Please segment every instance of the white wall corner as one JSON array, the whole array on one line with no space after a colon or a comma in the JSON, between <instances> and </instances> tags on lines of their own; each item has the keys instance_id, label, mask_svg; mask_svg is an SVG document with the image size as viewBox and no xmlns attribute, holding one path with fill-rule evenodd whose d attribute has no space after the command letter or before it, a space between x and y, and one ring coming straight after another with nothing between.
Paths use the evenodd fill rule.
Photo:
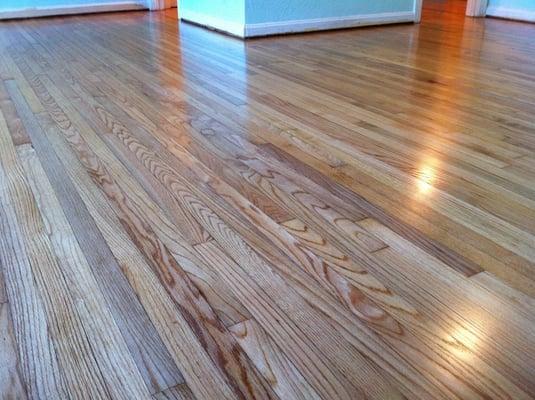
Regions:
<instances>
[{"instance_id":1,"label":"white wall corner","mask_svg":"<svg viewBox=\"0 0 535 400\"><path fill-rule=\"evenodd\" d=\"M487 8L488 4L488 0L468 0L467 2L466 15L472 17L485 17L486 15Z\"/></svg>"},{"instance_id":2,"label":"white wall corner","mask_svg":"<svg viewBox=\"0 0 535 400\"><path fill-rule=\"evenodd\" d=\"M251 24L245 24L245 37L250 37L303 32L335 29L374 25L411 22L415 22L416 18L415 10L410 11L348 16L286 21Z\"/></svg>"},{"instance_id":3,"label":"white wall corner","mask_svg":"<svg viewBox=\"0 0 535 400\"><path fill-rule=\"evenodd\" d=\"M179 15L181 20L199 25L207 28L225 33L242 38L245 38L245 25L242 23L235 22L222 19L206 14L194 12L188 10L180 9Z\"/></svg>"},{"instance_id":4,"label":"white wall corner","mask_svg":"<svg viewBox=\"0 0 535 400\"><path fill-rule=\"evenodd\" d=\"M168 9L174 7L176 7L177 3L176 1L172 0L147 0L147 8L152 11Z\"/></svg>"},{"instance_id":5,"label":"white wall corner","mask_svg":"<svg viewBox=\"0 0 535 400\"><path fill-rule=\"evenodd\" d=\"M422 8L423 4L423 0L415 0L414 3L414 22L416 23L420 23L421 21Z\"/></svg>"}]
</instances>

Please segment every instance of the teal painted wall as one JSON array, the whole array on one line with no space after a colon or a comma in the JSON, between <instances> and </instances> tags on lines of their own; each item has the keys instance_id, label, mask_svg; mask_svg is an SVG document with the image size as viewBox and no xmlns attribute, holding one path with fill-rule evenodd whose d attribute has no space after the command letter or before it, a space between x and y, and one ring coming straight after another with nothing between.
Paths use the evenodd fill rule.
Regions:
<instances>
[{"instance_id":1,"label":"teal painted wall","mask_svg":"<svg viewBox=\"0 0 535 400\"><path fill-rule=\"evenodd\" d=\"M245 0L178 0L180 10L208 15L228 22L245 24Z\"/></svg>"},{"instance_id":2,"label":"teal painted wall","mask_svg":"<svg viewBox=\"0 0 535 400\"><path fill-rule=\"evenodd\" d=\"M179 0L179 6L181 10L208 15L227 21L251 24L259 23L334 17L406 11L413 11L414 0L289 0Z\"/></svg>"},{"instance_id":3,"label":"teal painted wall","mask_svg":"<svg viewBox=\"0 0 535 400\"><path fill-rule=\"evenodd\" d=\"M414 0L245 0L246 4L245 14L247 24L285 21L360 15L395 12L412 11L414 6Z\"/></svg>"},{"instance_id":4,"label":"teal painted wall","mask_svg":"<svg viewBox=\"0 0 535 400\"><path fill-rule=\"evenodd\" d=\"M530 12L535 12L535 0L489 0L489 7L500 7L508 9L524 10Z\"/></svg>"}]
</instances>

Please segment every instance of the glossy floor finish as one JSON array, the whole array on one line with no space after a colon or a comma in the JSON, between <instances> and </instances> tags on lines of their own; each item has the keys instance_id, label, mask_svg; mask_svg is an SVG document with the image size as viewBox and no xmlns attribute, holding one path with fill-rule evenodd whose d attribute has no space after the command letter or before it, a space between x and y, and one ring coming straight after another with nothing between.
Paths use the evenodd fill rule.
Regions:
<instances>
[{"instance_id":1,"label":"glossy floor finish","mask_svg":"<svg viewBox=\"0 0 535 400\"><path fill-rule=\"evenodd\" d=\"M346 399L534 399L535 395L535 25L488 19L464 19L461 2L433 2L424 11L423 23L241 41L188 25L179 25L174 14L138 12L0 23L0 262L0 398L25 399Z\"/></svg>"}]
</instances>

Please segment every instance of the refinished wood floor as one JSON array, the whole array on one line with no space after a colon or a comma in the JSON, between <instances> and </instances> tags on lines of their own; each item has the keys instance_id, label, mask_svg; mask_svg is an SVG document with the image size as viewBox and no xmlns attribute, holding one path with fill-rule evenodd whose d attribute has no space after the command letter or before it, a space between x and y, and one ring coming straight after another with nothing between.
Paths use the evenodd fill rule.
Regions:
<instances>
[{"instance_id":1,"label":"refinished wood floor","mask_svg":"<svg viewBox=\"0 0 535 400\"><path fill-rule=\"evenodd\" d=\"M177 22L174 10L162 13L137 12L0 23L0 398L5 399L358 399L535 399L535 25L488 19L464 19L460 2L434 2L424 12L423 23L243 41Z\"/></svg>"}]
</instances>

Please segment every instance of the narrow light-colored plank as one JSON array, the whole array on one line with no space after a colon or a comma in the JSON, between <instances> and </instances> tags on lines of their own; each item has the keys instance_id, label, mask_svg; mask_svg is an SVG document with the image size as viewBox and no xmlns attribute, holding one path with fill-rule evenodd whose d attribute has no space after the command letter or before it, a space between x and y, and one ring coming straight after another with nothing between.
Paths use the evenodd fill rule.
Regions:
<instances>
[{"instance_id":1,"label":"narrow light-colored plank","mask_svg":"<svg viewBox=\"0 0 535 400\"><path fill-rule=\"evenodd\" d=\"M5 303L8 301L7 296L5 280L5 274L2 267L1 269L0 267L0 304Z\"/></svg>"},{"instance_id":2,"label":"narrow light-colored plank","mask_svg":"<svg viewBox=\"0 0 535 400\"><path fill-rule=\"evenodd\" d=\"M21 87L21 91L26 99L30 105L32 112L38 113L44 111L44 109L42 105L31 88L29 83L21 72L19 66L13 59L10 54L11 53L5 52L3 59L4 65L6 65L9 72L3 79L9 78L16 79L18 83Z\"/></svg>"},{"instance_id":3,"label":"narrow light-colored plank","mask_svg":"<svg viewBox=\"0 0 535 400\"><path fill-rule=\"evenodd\" d=\"M16 342L8 303L0 303L0 360L2 360L2 364L0 368L0 398L7 400L23 400L27 399L26 390L19 371L20 366L16 348Z\"/></svg>"},{"instance_id":4,"label":"narrow light-colored plank","mask_svg":"<svg viewBox=\"0 0 535 400\"><path fill-rule=\"evenodd\" d=\"M15 107L12 101L3 84L0 84L0 107L4 114L13 142L15 146L23 144L27 144L31 142L31 140L24 128L22 122L17 114Z\"/></svg>"},{"instance_id":5,"label":"narrow light-colored plank","mask_svg":"<svg viewBox=\"0 0 535 400\"><path fill-rule=\"evenodd\" d=\"M494 294L508 300L513 305L517 308L517 312L523 313L526 318L529 318L535 321L535 298L513 288L509 286L492 274L485 271L475 275L470 278L471 281L476 282L489 291Z\"/></svg>"}]
</instances>

